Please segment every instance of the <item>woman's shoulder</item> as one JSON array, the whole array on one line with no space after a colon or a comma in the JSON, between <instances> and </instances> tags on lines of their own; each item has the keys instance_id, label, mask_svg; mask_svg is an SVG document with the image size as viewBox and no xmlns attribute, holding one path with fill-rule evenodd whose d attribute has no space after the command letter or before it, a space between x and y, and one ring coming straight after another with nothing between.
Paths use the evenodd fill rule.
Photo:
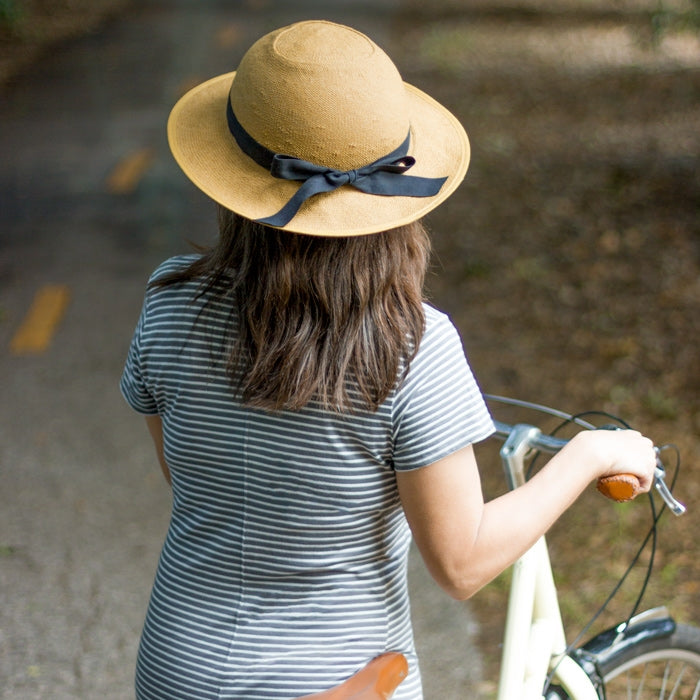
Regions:
<instances>
[{"instance_id":1,"label":"woman's shoulder","mask_svg":"<svg viewBox=\"0 0 700 700\"><path fill-rule=\"evenodd\" d=\"M448 314L427 303L424 303L425 326L423 335L420 346L427 347L443 345L446 343L451 344L458 342L461 346L461 341L459 333L455 325Z\"/></svg>"},{"instance_id":2,"label":"woman's shoulder","mask_svg":"<svg viewBox=\"0 0 700 700\"><path fill-rule=\"evenodd\" d=\"M195 254L191 255L178 255L163 261L157 266L148 279L145 296L145 310L150 315L169 314L189 308L196 298L201 285L201 280L187 277L186 272L189 266L197 260L199 256Z\"/></svg>"},{"instance_id":3,"label":"woman's shoulder","mask_svg":"<svg viewBox=\"0 0 700 700\"><path fill-rule=\"evenodd\" d=\"M423 306L426 322L426 329L437 325L446 324L453 325L452 322L447 314L429 303L423 301Z\"/></svg>"},{"instance_id":4,"label":"woman's shoulder","mask_svg":"<svg viewBox=\"0 0 700 700\"><path fill-rule=\"evenodd\" d=\"M192 264L196 260L200 257L198 254L184 254L169 258L159 264L150 276L149 281L149 285L158 280L168 275L182 271Z\"/></svg>"},{"instance_id":5,"label":"woman's shoulder","mask_svg":"<svg viewBox=\"0 0 700 700\"><path fill-rule=\"evenodd\" d=\"M418 384L430 379L437 373L441 375L455 366L460 368L466 361L461 335L448 314L424 302L425 327L416 354L412 360L405 381L406 386Z\"/></svg>"}]
</instances>

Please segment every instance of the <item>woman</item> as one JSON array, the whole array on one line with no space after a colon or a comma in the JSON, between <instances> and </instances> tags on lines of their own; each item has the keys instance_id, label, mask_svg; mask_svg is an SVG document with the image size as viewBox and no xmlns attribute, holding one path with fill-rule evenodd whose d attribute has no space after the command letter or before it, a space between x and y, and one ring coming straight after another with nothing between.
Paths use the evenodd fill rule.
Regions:
<instances>
[{"instance_id":1,"label":"woman","mask_svg":"<svg viewBox=\"0 0 700 700\"><path fill-rule=\"evenodd\" d=\"M186 94L172 112L167 130L173 154L189 178L218 204L220 237L211 252L168 260L152 276L120 386L128 402L146 417L164 473L173 490L173 513L158 568L139 651L136 682L138 698L294 698L334 686L384 651L401 651L409 661L410 673L395 693L396 700L418 700L423 697L411 630L406 583L406 561L411 534L435 580L456 598L467 598L521 555L595 478L620 472L635 473L645 491L650 487L655 459L650 441L631 431L587 433L576 438L525 486L484 505L472 445L490 435L494 427L464 356L459 336L447 317L423 302L422 287L430 249L420 218L453 193L467 170L470 146L461 125L439 104L402 80L389 58L363 34L329 22L304 22L269 33L249 49L236 72L215 78Z\"/></svg>"}]
</instances>

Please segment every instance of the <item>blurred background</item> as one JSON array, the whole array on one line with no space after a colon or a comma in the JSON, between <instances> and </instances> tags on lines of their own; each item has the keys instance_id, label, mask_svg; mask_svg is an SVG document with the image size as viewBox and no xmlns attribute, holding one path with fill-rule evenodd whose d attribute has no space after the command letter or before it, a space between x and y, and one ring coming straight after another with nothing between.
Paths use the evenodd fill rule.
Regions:
<instances>
[{"instance_id":1,"label":"blurred background","mask_svg":"<svg viewBox=\"0 0 700 700\"><path fill-rule=\"evenodd\" d=\"M0 392L0 698L131 698L133 659L170 504L144 426L119 397L118 381L149 273L163 258L211 241L215 233L214 208L181 174L168 152L164 122L181 92L208 77L235 69L242 54L262 33L300 19L325 18L351 25L370 35L394 59L404 78L432 95L459 116L472 139L472 161L464 186L428 219L436 250L428 287L432 302L449 313L461 331L469 360L484 392L527 400L575 413L600 409L621 417L659 443L676 442L683 458L675 492L690 510L683 518L662 520L655 567L642 607L667 603L678 619L700 623L700 573L697 538L700 521L700 361L700 3L693 0L143 0L0 0ZM411 570L416 625L426 679L426 698L490 698L494 692L508 578L505 574L466 604L452 602L433 587L415 560ZM650 511L644 502L615 507L591 490L549 535L566 617L573 630L582 627L611 590L647 532ZM611 625L626 615L637 596L647 555L600 622ZM492 497L505 488L493 445L480 447L485 492ZM494 414L505 421L539 419L503 407L493 403Z\"/></svg>"}]
</instances>

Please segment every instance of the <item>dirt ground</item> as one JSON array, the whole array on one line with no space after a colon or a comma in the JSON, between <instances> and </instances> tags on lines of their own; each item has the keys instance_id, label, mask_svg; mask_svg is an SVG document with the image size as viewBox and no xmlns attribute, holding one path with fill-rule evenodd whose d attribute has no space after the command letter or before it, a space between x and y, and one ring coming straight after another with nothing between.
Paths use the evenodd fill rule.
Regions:
<instances>
[{"instance_id":1,"label":"dirt ground","mask_svg":"<svg viewBox=\"0 0 700 700\"><path fill-rule=\"evenodd\" d=\"M700 623L700 566L697 537L700 520L700 424L698 343L700 339L700 32L671 29L652 42L651 26L655 0L601 2L577 0L502 2L444 0L432 3L406 2L398 15L395 45L387 47L408 81L423 87L455 112L468 130L473 145L472 164L463 190L429 219L435 241L435 269L429 285L435 303L449 311L462 332L471 363L485 391L554 406L565 411L603 410L622 417L660 443L676 442L683 458L675 493L689 506L689 514L677 520L666 514L661 522L654 574L642 607L666 602L680 619ZM612 588L645 535L651 513L645 504L611 506L592 490L556 527L549 538L562 592L564 616L579 629ZM129 4L124 0L33 0L11 30L0 31L0 85L18 75L55 37L61 40L92 29ZM498 656L506 578L492 584L472 601L481 621L488 665ZM629 611L642 581L640 566L600 624L615 622ZM484 488L490 497L503 489L500 470L489 448L484 448ZM504 420L532 420L536 416L497 407L494 415Z\"/></svg>"}]
</instances>

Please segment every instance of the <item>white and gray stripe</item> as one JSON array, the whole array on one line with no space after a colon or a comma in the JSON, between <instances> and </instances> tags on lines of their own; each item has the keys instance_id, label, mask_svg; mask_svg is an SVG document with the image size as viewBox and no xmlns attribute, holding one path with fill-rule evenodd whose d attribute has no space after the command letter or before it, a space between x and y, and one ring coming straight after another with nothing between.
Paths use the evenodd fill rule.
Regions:
<instances>
[{"instance_id":1,"label":"white and gray stripe","mask_svg":"<svg viewBox=\"0 0 700 700\"><path fill-rule=\"evenodd\" d=\"M230 308L215 299L196 323L203 301L195 301L196 282L148 291L120 385L127 401L138 412L162 416L166 457L173 478L173 511L148 610L137 665L137 696L140 700L229 698L256 700L293 698L335 685L384 650L400 650L409 658L411 673L395 694L395 700L419 700L422 696L413 643L406 584L406 564L410 535L398 498L393 470L418 469L490 434L494 427L465 359L458 334L446 316L426 305L426 332L407 378L375 413L333 414L311 405L298 412L269 413L242 407L222 367L212 359L210 335L218 342L230 319ZM189 256L169 260L154 273L159 276L192 260Z\"/></svg>"}]
</instances>

